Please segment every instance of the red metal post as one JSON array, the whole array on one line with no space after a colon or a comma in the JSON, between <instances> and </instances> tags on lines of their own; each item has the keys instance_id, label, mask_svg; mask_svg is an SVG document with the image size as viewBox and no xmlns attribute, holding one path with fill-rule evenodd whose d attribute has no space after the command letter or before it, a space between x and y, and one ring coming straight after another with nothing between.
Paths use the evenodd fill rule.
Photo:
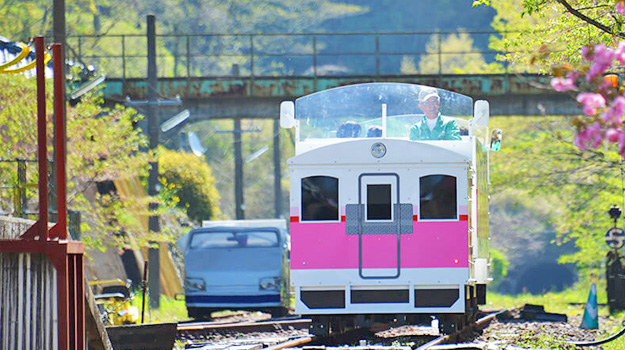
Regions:
<instances>
[{"instance_id":1,"label":"red metal post","mask_svg":"<svg viewBox=\"0 0 625 350\"><path fill-rule=\"evenodd\" d=\"M67 219L66 196L66 173L65 126L65 96L63 79L65 79L63 66L64 62L62 54L62 44L52 44L54 76L54 104L56 132L55 139L56 161L57 189L57 223L52 229L52 238L56 237L60 239L67 239Z\"/></svg>"},{"instance_id":2,"label":"red metal post","mask_svg":"<svg viewBox=\"0 0 625 350\"><path fill-rule=\"evenodd\" d=\"M70 339L69 310L70 304L68 294L68 265L67 261L68 257L67 255L58 260L61 260L56 264L57 278L57 304L58 316L58 340L59 350L70 350Z\"/></svg>"},{"instance_id":3,"label":"red metal post","mask_svg":"<svg viewBox=\"0 0 625 350\"><path fill-rule=\"evenodd\" d=\"M43 37L37 37L35 41L37 46L37 66L38 138L40 220L17 240L0 240L0 252L46 253L57 272L58 350L85 350L85 313L84 270L83 259L84 247L82 243L67 241L66 173L65 124L65 102L62 48L61 44L52 44L54 60L54 98L56 130L57 192L58 221L48 234L47 167L47 152L45 100L45 85L44 46ZM39 240L33 240L37 236Z\"/></svg>"},{"instance_id":4,"label":"red metal post","mask_svg":"<svg viewBox=\"0 0 625 350\"><path fill-rule=\"evenodd\" d=\"M70 255L74 258L75 263L74 284L75 282L76 294L75 300L76 306L76 338L77 342L76 347L77 350L84 350L86 343L85 309L84 271L84 255L82 254L74 254Z\"/></svg>"},{"instance_id":5,"label":"red metal post","mask_svg":"<svg viewBox=\"0 0 625 350\"><path fill-rule=\"evenodd\" d=\"M28 239L36 237L41 240L47 240L49 236L48 231L48 181L47 176L48 170L47 147L46 103L45 82L45 40L43 36L35 36L36 60L37 101L37 124L38 144L39 198L39 220L21 237Z\"/></svg>"},{"instance_id":6,"label":"red metal post","mask_svg":"<svg viewBox=\"0 0 625 350\"><path fill-rule=\"evenodd\" d=\"M37 92L37 112L38 120L37 124L38 136L38 155L39 177L39 208L40 234L39 239L48 240L48 185L47 174L48 170L47 151L46 99L45 86L45 40L43 36L35 36L36 56Z\"/></svg>"}]
</instances>

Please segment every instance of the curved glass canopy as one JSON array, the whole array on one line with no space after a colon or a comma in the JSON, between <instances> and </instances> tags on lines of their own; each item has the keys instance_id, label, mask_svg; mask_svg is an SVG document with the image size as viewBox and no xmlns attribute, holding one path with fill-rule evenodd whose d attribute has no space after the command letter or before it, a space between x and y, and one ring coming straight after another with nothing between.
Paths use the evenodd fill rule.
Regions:
<instances>
[{"instance_id":1,"label":"curved glass canopy","mask_svg":"<svg viewBox=\"0 0 625 350\"><path fill-rule=\"evenodd\" d=\"M386 126L386 137L407 138L409 134L411 126L424 117L424 113L419 106L419 95L422 90L435 90L440 98L440 113L445 116L460 118L458 123L461 127L467 125L462 119L472 118L473 106L473 101L470 97L449 91L415 84L395 83L365 83L333 88L308 95L295 100L295 119L299 120L300 137L302 141L308 139L324 139L342 137L358 138L373 137L382 137L382 127ZM382 120L385 113L386 119Z\"/></svg>"}]
</instances>

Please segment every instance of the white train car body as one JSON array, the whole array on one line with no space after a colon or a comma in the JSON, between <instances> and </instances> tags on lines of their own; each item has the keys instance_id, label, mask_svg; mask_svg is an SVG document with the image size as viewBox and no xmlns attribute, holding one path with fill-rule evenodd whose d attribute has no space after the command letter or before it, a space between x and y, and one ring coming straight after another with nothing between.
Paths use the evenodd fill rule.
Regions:
<instances>
[{"instance_id":1,"label":"white train car body","mask_svg":"<svg viewBox=\"0 0 625 350\"><path fill-rule=\"evenodd\" d=\"M424 117L416 99L423 86L397 83L372 83L353 85L321 91L281 105L281 123L283 127L296 127L296 155L288 161L290 178L291 285L295 292L295 312L302 315L407 314L465 314L468 308L485 299L485 288L488 281L488 158L489 154L488 103L478 100L474 109L472 98L439 89L442 115L454 118L466 135L455 141L417 141L408 139L411 126ZM346 137L337 137L337 128L346 123L361 129ZM382 135L367 134L366 129L381 131Z\"/></svg>"}]
</instances>

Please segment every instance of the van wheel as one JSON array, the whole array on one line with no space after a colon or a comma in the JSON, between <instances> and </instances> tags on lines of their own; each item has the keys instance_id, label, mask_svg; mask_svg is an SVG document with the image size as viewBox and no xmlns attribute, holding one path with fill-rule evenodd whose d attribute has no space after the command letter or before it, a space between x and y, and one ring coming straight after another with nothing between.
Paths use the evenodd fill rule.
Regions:
<instances>
[{"instance_id":1,"label":"van wheel","mask_svg":"<svg viewBox=\"0 0 625 350\"><path fill-rule=\"evenodd\" d=\"M273 308L269 310L271 314L272 318L277 318L284 317L288 315L288 309L287 309L283 307L276 307L278 308Z\"/></svg>"},{"instance_id":2,"label":"van wheel","mask_svg":"<svg viewBox=\"0 0 625 350\"><path fill-rule=\"evenodd\" d=\"M190 308L187 308L188 313L188 317L194 319L210 320L211 319L211 315L212 309L202 308L188 307Z\"/></svg>"}]
</instances>

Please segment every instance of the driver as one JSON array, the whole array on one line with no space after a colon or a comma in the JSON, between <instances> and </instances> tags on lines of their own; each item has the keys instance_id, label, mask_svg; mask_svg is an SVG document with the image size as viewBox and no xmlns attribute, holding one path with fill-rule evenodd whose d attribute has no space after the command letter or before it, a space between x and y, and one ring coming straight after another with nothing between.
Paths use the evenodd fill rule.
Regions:
<instances>
[{"instance_id":1,"label":"driver","mask_svg":"<svg viewBox=\"0 0 625 350\"><path fill-rule=\"evenodd\" d=\"M439 110L440 104L440 98L436 89L429 87L422 87L418 96L419 104L419 108L424 112L425 116L411 127L409 138L411 140L461 140L458 124L452 119L448 117L442 116Z\"/></svg>"}]
</instances>

